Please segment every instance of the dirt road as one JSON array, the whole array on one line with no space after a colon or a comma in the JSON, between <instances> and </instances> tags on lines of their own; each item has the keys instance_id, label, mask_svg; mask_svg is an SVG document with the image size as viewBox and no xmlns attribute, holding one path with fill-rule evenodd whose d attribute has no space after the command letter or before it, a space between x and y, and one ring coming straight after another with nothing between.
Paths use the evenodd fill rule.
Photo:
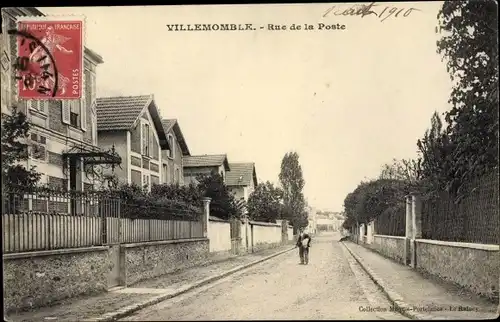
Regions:
<instances>
[{"instance_id":1,"label":"dirt road","mask_svg":"<svg viewBox=\"0 0 500 322\"><path fill-rule=\"evenodd\" d=\"M385 312L377 312L381 308L389 308L390 304L380 292L377 287L354 261L339 242L340 236L336 233L318 236L313 239L309 265L299 265L298 251L293 251L277 257L197 290L139 311L122 321L207 320L298 319L406 319L397 313Z\"/></svg>"}]
</instances>

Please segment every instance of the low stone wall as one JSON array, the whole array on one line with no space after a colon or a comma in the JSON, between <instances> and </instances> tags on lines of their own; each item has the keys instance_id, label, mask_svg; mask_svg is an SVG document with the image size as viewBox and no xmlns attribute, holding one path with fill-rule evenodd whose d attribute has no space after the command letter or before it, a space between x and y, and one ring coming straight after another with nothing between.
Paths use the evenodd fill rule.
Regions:
<instances>
[{"instance_id":1,"label":"low stone wall","mask_svg":"<svg viewBox=\"0 0 500 322\"><path fill-rule=\"evenodd\" d=\"M459 285L475 293L498 300L499 282L500 274L498 269L500 261L499 249L499 245L490 245L466 243L437 241L433 240L418 239L416 242L416 265L418 269Z\"/></svg>"},{"instance_id":2,"label":"low stone wall","mask_svg":"<svg viewBox=\"0 0 500 322\"><path fill-rule=\"evenodd\" d=\"M122 270L123 279L128 286L143 280L163 275L182 269L205 263L208 259L209 251L209 240L206 238L198 238L196 239L190 239L166 241L131 244L122 245L121 251L124 262L124 266Z\"/></svg>"},{"instance_id":3,"label":"low stone wall","mask_svg":"<svg viewBox=\"0 0 500 322\"><path fill-rule=\"evenodd\" d=\"M109 256L108 247L92 247L86 248L7 254L3 254L4 310L7 314L15 310L21 310L50 305L55 302L72 297L99 293L107 290L107 280L109 269Z\"/></svg>"},{"instance_id":4,"label":"low stone wall","mask_svg":"<svg viewBox=\"0 0 500 322\"><path fill-rule=\"evenodd\" d=\"M405 237L396 236L380 235L373 235L373 242L368 246L385 256L393 259L401 263L404 263L405 253Z\"/></svg>"}]
</instances>

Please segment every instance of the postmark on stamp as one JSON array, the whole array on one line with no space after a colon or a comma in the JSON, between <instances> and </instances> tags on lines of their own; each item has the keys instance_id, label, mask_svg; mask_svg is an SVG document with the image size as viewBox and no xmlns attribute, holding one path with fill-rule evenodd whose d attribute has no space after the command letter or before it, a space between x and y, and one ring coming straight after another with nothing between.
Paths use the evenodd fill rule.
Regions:
<instances>
[{"instance_id":1,"label":"postmark on stamp","mask_svg":"<svg viewBox=\"0 0 500 322\"><path fill-rule=\"evenodd\" d=\"M17 30L9 30L10 35L16 37L17 47L17 55L14 67L15 77L17 81L18 98L34 100L41 99L82 99L83 87L83 57L84 23L83 19L53 19L49 17L37 18L23 17L17 20Z\"/></svg>"}]
</instances>

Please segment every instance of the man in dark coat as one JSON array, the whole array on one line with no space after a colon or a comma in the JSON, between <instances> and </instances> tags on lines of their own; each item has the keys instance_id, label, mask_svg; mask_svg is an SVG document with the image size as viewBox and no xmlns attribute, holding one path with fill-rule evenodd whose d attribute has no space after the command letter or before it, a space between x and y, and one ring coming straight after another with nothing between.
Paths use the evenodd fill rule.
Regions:
<instances>
[{"instance_id":1,"label":"man in dark coat","mask_svg":"<svg viewBox=\"0 0 500 322\"><path fill-rule=\"evenodd\" d=\"M305 264L307 265L309 261L309 250L311 241L311 237L306 233L302 230L298 238L296 246L299 248L300 264Z\"/></svg>"}]
</instances>

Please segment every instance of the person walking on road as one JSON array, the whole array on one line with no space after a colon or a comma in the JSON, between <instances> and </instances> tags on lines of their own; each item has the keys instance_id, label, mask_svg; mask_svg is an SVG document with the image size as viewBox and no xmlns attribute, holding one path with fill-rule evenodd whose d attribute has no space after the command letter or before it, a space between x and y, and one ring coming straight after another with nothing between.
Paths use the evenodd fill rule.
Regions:
<instances>
[{"instance_id":1,"label":"person walking on road","mask_svg":"<svg viewBox=\"0 0 500 322\"><path fill-rule=\"evenodd\" d=\"M297 241L297 247L299 248L300 264L304 264L307 265L309 261L309 250L311 241L311 237L306 233L302 230L301 231Z\"/></svg>"}]
</instances>

